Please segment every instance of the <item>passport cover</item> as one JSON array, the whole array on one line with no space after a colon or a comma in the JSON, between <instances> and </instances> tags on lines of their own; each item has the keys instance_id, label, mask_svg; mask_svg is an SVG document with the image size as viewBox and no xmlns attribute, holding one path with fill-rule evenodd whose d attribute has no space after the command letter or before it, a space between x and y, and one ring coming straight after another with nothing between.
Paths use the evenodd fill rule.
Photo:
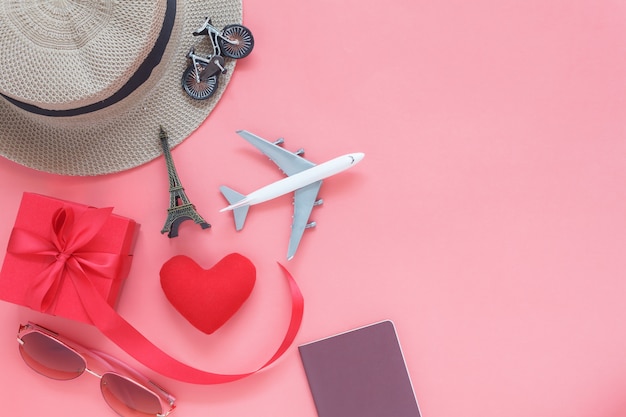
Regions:
<instances>
[{"instance_id":1,"label":"passport cover","mask_svg":"<svg viewBox=\"0 0 626 417\"><path fill-rule=\"evenodd\" d=\"M421 417L418 405L397 336L393 322L387 320L299 346L299 351L319 417Z\"/></svg>"}]
</instances>

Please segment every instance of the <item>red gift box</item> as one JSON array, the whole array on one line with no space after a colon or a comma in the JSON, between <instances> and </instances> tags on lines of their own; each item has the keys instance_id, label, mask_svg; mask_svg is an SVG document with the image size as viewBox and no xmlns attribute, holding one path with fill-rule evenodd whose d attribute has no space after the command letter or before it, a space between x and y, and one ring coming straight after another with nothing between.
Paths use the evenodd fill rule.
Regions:
<instances>
[{"instance_id":1,"label":"red gift box","mask_svg":"<svg viewBox=\"0 0 626 417\"><path fill-rule=\"evenodd\" d=\"M134 239L138 226L134 220L113 214L111 208L101 209L31 193L24 193L11 236L0 275L0 299L51 314L93 324L83 306L81 296L77 290L76 280L88 280L96 293L114 308L124 280L128 274L131 263Z\"/></svg>"}]
</instances>

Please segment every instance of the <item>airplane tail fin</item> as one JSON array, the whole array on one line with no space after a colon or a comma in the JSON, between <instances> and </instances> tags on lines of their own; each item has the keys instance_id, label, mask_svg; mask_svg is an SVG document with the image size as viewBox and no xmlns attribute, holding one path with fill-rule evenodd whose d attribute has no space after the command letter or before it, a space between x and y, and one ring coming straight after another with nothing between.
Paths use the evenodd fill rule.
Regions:
<instances>
[{"instance_id":1,"label":"airplane tail fin","mask_svg":"<svg viewBox=\"0 0 626 417\"><path fill-rule=\"evenodd\" d=\"M233 210L234 217L236 229L238 231L242 229L246 219L248 211L250 207L249 205L243 205L243 206L235 208ZM245 198L246 196L226 186L221 186L220 190L231 206Z\"/></svg>"}]
</instances>

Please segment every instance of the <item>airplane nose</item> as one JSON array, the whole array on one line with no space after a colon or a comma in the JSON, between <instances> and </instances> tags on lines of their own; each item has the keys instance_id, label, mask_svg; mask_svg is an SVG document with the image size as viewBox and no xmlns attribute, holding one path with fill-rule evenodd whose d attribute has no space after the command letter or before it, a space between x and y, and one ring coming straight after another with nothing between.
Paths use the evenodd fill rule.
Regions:
<instances>
[{"instance_id":1,"label":"airplane nose","mask_svg":"<svg viewBox=\"0 0 626 417\"><path fill-rule=\"evenodd\" d=\"M352 160L352 165L354 165L361 161L364 158L365 154L363 153L354 153L350 155L353 161Z\"/></svg>"}]
</instances>

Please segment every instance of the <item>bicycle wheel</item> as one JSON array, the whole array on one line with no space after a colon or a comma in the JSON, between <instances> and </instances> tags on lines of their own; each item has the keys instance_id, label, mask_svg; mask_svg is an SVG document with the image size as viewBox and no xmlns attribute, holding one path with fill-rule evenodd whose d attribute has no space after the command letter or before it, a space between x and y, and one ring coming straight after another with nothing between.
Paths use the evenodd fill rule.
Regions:
<instances>
[{"instance_id":1,"label":"bicycle wheel","mask_svg":"<svg viewBox=\"0 0 626 417\"><path fill-rule=\"evenodd\" d=\"M182 78L182 86L185 92L192 98L198 100L205 100L212 96L216 90L218 85L218 75L213 75L204 80L197 82L196 75L196 70L192 64L184 72ZM196 69L201 72L207 65L199 62Z\"/></svg>"},{"instance_id":2,"label":"bicycle wheel","mask_svg":"<svg viewBox=\"0 0 626 417\"><path fill-rule=\"evenodd\" d=\"M242 25L232 24L224 27L222 31L221 37L218 37L218 42L222 52L225 56L236 59L244 58L252 51L254 44L254 39L251 31ZM227 40L236 41L236 43L231 43Z\"/></svg>"}]
</instances>

